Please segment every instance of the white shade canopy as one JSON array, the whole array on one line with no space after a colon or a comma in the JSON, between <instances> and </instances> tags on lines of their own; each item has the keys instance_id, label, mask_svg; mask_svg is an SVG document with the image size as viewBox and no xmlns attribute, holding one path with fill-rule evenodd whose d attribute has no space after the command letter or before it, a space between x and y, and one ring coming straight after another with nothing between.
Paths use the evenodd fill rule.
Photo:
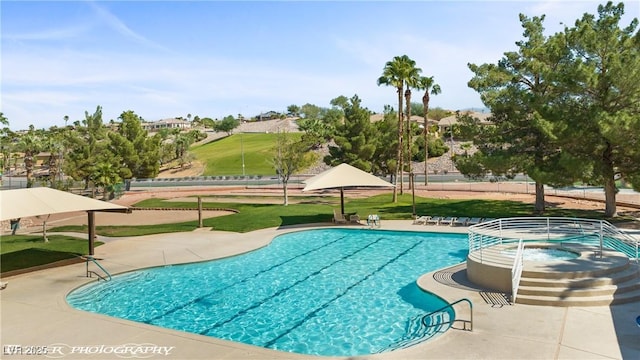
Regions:
<instances>
[{"instance_id":1,"label":"white shade canopy","mask_svg":"<svg viewBox=\"0 0 640 360\"><path fill-rule=\"evenodd\" d=\"M35 188L29 188L0 191L0 220L5 220L26 217L81 211L116 211L125 212L129 209L127 207L74 194L67 192L45 187L39 187Z\"/></svg>"},{"instance_id":2,"label":"white shade canopy","mask_svg":"<svg viewBox=\"0 0 640 360\"><path fill-rule=\"evenodd\" d=\"M376 176L354 167L348 164L343 163L304 181L306 185L302 191L306 191L337 188L358 187L394 187L394 185Z\"/></svg>"},{"instance_id":3,"label":"white shade canopy","mask_svg":"<svg viewBox=\"0 0 640 360\"><path fill-rule=\"evenodd\" d=\"M344 188L357 187L394 187L394 185L376 176L354 167L348 164L343 163L304 181L306 185L302 191L307 191L339 188L341 193L341 211L344 215Z\"/></svg>"},{"instance_id":4,"label":"white shade canopy","mask_svg":"<svg viewBox=\"0 0 640 360\"><path fill-rule=\"evenodd\" d=\"M88 250L90 256L94 254L95 225L94 214L95 211L125 212L129 213L132 211L127 207L77 195L67 192L44 187L31 188L8 190L0 191L0 220L18 219L19 218L80 211L86 211L88 215Z\"/></svg>"}]
</instances>

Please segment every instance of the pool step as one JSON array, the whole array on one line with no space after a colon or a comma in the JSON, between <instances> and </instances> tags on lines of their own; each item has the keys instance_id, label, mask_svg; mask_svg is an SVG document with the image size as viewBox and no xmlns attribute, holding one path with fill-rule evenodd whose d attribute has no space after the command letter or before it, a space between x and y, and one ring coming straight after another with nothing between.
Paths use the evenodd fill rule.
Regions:
<instances>
[{"instance_id":1,"label":"pool step","mask_svg":"<svg viewBox=\"0 0 640 360\"><path fill-rule=\"evenodd\" d=\"M596 276L591 270L578 275L574 272L569 274L564 278L556 278L544 279L538 276L528 277L523 276L521 280L516 303L535 305L558 306L599 306L640 301L640 267L632 262L625 265L616 267L613 272L603 272L596 271Z\"/></svg>"}]
</instances>

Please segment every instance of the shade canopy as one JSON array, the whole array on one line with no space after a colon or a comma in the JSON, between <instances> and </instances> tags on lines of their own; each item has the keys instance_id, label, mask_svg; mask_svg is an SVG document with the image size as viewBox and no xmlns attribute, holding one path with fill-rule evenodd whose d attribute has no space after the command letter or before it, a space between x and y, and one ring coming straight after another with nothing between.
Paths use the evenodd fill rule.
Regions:
<instances>
[{"instance_id":1,"label":"shade canopy","mask_svg":"<svg viewBox=\"0 0 640 360\"><path fill-rule=\"evenodd\" d=\"M39 187L35 188L31 188L8 190L0 191L0 203L1 205L0 220L5 220L17 218L81 211L115 211L128 212L127 207L77 195L67 192L44 187Z\"/></svg>"},{"instance_id":2,"label":"shade canopy","mask_svg":"<svg viewBox=\"0 0 640 360\"><path fill-rule=\"evenodd\" d=\"M88 215L88 251L90 255L94 255L95 223L94 211L101 211L130 213L132 210L127 207L77 195L70 193L45 187L31 188L0 191L0 220L4 220L53 214L65 213L81 211L86 211Z\"/></svg>"},{"instance_id":3,"label":"shade canopy","mask_svg":"<svg viewBox=\"0 0 640 360\"><path fill-rule=\"evenodd\" d=\"M306 185L302 191L307 191L329 189L341 189L341 210L344 215L344 188L359 187L394 187L394 185L376 176L354 167L348 164L343 163L304 181Z\"/></svg>"}]
</instances>

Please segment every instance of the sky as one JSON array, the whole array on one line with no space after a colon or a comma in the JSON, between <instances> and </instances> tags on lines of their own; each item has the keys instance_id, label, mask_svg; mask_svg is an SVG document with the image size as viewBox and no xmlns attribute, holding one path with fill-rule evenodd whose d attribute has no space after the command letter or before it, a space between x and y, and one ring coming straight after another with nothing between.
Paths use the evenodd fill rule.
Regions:
<instances>
[{"instance_id":1,"label":"sky","mask_svg":"<svg viewBox=\"0 0 640 360\"><path fill-rule=\"evenodd\" d=\"M104 123L115 119L130 109L147 121L176 117L198 116L220 119L228 115L250 117L269 111L286 112L288 105L312 104L327 108L335 97L358 95L365 107L374 112L382 112L385 105L398 106L394 88L376 85L385 64L395 56L409 55L426 76L432 76L443 92L431 98L430 106L454 110L483 107L479 95L466 85L473 75L466 64L496 63L505 52L516 50L515 42L521 40L523 31L519 21L520 12L530 17L546 14L545 25L548 34L561 31L565 23L570 26L586 12L597 14L598 1L292 1L20 1L4 0L0 3L1 68L0 109L14 130L65 125L64 117L69 116L69 124L102 107ZM625 17L620 26L627 26L633 17L640 17L640 0L625 1ZM423 93L415 91L414 99L419 103Z\"/></svg>"}]
</instances>

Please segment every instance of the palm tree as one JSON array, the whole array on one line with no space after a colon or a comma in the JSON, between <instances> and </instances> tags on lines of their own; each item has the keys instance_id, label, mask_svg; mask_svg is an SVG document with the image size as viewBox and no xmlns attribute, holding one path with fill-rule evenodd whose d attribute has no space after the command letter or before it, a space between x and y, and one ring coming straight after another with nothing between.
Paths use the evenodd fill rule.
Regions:
<instances>
[{"instance_id":1,"label":"palm tree","mask_svg":"<svg viewBox=\"0 0 640 360\"><path fill-rule=\"evenodd\" d=\"M407 116L406 122L407 142L407 162L408 170L409 174L412 174L412 150L413 142L412 137L411 114L411 94L412 96L411 88L415 88L418 84L420 80L420 75L421 69L419 68L413 67L408 77L405 81L406 85L405 98L405 105ZM410 182L409 186L410 190L412 186L412 182Z\"/></svg>"},{"instance_id":2,"label":"palm tree","mask_svg":"<svg viewBox=\"0 0 640 360\"><path fill-rule=\"evenodd\" d=\"M425 159L424 169L425 179L425 185L428 185L428 171L427 167L428 155L428 113L430 97L430 92L433 96L441 93L441 89L439 85L434 83L433 76L429 77L423 77L425 76L419 78L417 89L421 90L425 90L425 94L424 94L422 99L424 111L424 129Z\"/></svg>"},{"instance_id":3,"label":"palm tree","mask_svg":"<svg viewBox=\"0 0 640 360\"><path fill-rule=\"evenodd\" d=\"M31 125L27 133L21 134L18 144L19 149L23 151L24 155L23 159L26 171L27 184L27 188L32 187L33 183L33 172L36 161L35 157L37 156L40 151L42 146L40 137L34 129L33 125Z\"/></svg>"},{"instance_id":4,"label":"palm tree","mask_svg":"<svg viewBox=\"0 0 640 360\"><path fill-rule=\"evenodd\" d=\"M403 188L402 168L404 167L403 160L403 152L404 148L403 141L403 112L404 114L403 101L404 89L407 79L417 76L421 70L415 67L416 63L406 55L394 57L392 61L387 62L384 67L382 76L377 81L378 85L392 86L396 88L398 96L398 137L397 160L398 164L395 171L394 184L397 183L397 178L400 177L400 188L402 194ZM397 202L397 188L394 186L393 195L393 202Z\"/></svg>"}]
</instances>

